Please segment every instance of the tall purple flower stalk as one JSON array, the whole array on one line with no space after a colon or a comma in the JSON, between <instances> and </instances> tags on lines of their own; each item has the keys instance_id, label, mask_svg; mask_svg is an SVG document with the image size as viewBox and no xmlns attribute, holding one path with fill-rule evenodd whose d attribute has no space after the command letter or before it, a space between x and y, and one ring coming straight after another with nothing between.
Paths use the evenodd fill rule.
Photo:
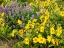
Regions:
<instances>
[{"instance_id":1,"label":"tall purple flower stalk","mask_svg":"<svg viewBox=\"0 0 64 48\"><path fill-rule=\"evenodd\" d=\"M24 20L24 16L22 16L21 19Z\"/></svg>"},{"instance_id":2,"label":"tall purple flower stalk","mask_svg":"<svg viewBox=\"0 0 64 48\"><path fill-rule=\"evenodd\" d=\"M22 6L21 4L19 8L20 10L21 12L22 10Z\"/></svg>"},{"instance_id":3,"label":"tall purple flower stalk","mask_svg":"<svg viewBox=\"0 0 64 48\"><path fill-rule=\"evenodd\" d=\"M7 3L4 9L7 14L9 13L8 7L9 8L8 4Z\"/></svg>"},{"instance_id":4,"label":"tall purple flower stalk","mask_svg":"<svg viewBox=\"0 0 64 48\"><path fill-rule=\"evenodd\" d=\"M13 6L12 11L12 13L13 15L15 10Z\"/></svg>"},{"instance_id":5,"label":"tall purple flower stalk","mask_svg":"<svg viewBox=\"0 0 64 48\"><path fill-rule=\"evenodd\" d=\"M0 12L3 12L4 10L4 9L1 5L0 7Z\"/></svg>"},{"instance_id":6,"label":"tall purple flower stalk","mask_svg":"<svg viewBox=\"0 0 64 48\"><path fill-rule=\"evenodd\" d=\"M32 16L32 19L34 19L34 13Z\"/></svg>"}]
</instances>

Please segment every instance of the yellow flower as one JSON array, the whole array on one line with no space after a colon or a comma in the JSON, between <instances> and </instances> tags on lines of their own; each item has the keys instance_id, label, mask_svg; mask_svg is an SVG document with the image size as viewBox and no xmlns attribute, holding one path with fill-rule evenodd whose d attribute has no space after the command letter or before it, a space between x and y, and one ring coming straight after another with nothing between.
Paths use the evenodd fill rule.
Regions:
<instances>
[{"instance_id":1,"label":"yellow flower","mask_svg":"<svg viewBox=\"0 0 64 48\"><path fill-rule=\"evenodd\" d=\"M3 2L1 6L4 6L4 2Z\"/></svg>"},{"instance_id":2,"label":"yellow flower","mask_svg":"<svg viewBox=\"0 0 64 48\"><path fill-rule=\"evenodd\" d=\"M39 43L46 44L46 39L42 37L39 37L38 40Z\"/></svg>"},{"instance_id":3,"label":"yellow flower","mask_svg":"<svg viewBox=\"0 0 64 48\"><path fill-rule=\"evenodd\" d=\"M44 32L44 26L41 26L40 28L40 32Z\"/></svg>"},{"instance_id":4,"label":"yellow flower","mask_svg":"<svg viewBox=\"0 0 64 48\"><path fill-rule=\"evenodd\" d=\"M41 37L39 37L38 40L39 43L43 43L43 38Z\"/></svg>"},{"instance_id":5,"label":"yellow flower","mask_svg":"<svg viewBox=\"0 0 64 48\"><path fill-rule=\"evenodd\" d=\"M33 19L32 21L33 23L38 21L36 20L38 19Z\"/></svg>"},{"instance_id":6,"label":"yellow flower","mask_svg":"<svg viewBox=\"0 0 64 48\"><path fill-rule=\"evenodd\" d=\"M12 33L12 37L14 37L14 33Z\"/></svg>"},{"instance_id":7,"label":"yellow flower","mask_svg":"<svg viewBox=\"0 0 64 48\"><path fill-rule=\"evenodd\" d=\"M25 28L26 30L30 28L29 24L26 24Z\"/></svg>"},{"instance_id":8,"label":"yellow flower","mask_svg":"<svg viewBox=\"0 0 64 48\"><path fill-rule=\"evenodd\" d=\"M31 26L33 29L35 25L31 24Z\"/></svg>"},{"instance_id":9,"label":"yellow flower","mask_svg":"<svg viewBox=\"0 0 64 48\"><path fill-rule=\"evenodd\" d=\"M38 35L39 29L40 28L37 28L36 27L35 31Z\"/></svg>"},{"instance_id":10,"label":"yellow flower","mask_svg":"<svg viewBox=\"0 0 64 48\"><path fill-rule=\"evenodd\" d=\"M34 28L35 27L35 23L31 23L33 24L30 24L31 28Z\"/></svg>"},{"instance_id":11,"label":"yellow flower","mask_svg":"<svg viewBox=\"0 0 64 48\"><path fill-rule=\"evenodd\" d=\"M58 44L58 40L56 40L56 44L58 47L59 42Z\"/></svg>"},{"instance_id":12,"label":"yellow flower","mask_svg":"<svg viewBox=\"0 0 64 48\"><path fill-rule=\"evenodd\" d=\"M0 24L3 26L6 24L4 23Z\"/></svg>"},{"instance_id":13,"label":"yellow flower","mask_svg":"<svg viewBox=\"0 0 64 48\"><path fill-rule=\"evenodd\" d=\"M40 9L40 13L43 13L43 11L44 10Z\"/></svg>"},{"instance_id":14,"label":"yellow flower","mask_svg":"<svg viewBox=\"0 0 64 48\"><path fill-rule=\"evenodd\" d=\"M32 2L28 5L32 6L34 4Z\"/></svg>"},{"instance_id":15,"label":"yellow flower","mask_svg":"<svg viewBox=\"0 0 64 48\"><path fill-rule=\"evenodd\" d=\"M54 11L55 14L58 10L59 12L59 7L57 7Z\"/></svg>"},{"instance_id":16,"label":"yellow flower","mask_svg":"<svg viewBox=\"0 0 64 48\"><path fill-rule=\"evenodd\" d=\"M39 3L39 2L40 1L36 0L36 5Z\"/></svg>"},{"instance_id":17,"label":"yellow flower","mask_svg":"<svg viewBox=\"0 0 64 48\"><path fill-rule=\"evenodd\" d=\"M0 22L1 22L5 19L2 18L0 18Z\"/></svg>"},{"instance_id":18,"label":"yellow flower","mask_svg":"<svg viewBox=\"0 0 64 48\"><path fill-rule=\"evenodd\" d=\"M23 33L23 30L21 30L23 29L19 30L19 32L22 36Z\"/></svg>"},{"instance_id":19,"label":"yellow flower","mask_svg":"<svg viewBox=\"0 0 64 48\"><path fill-rule=\"evenodd\" d=\"M41 23L43 21L41 20L45 17L43 16L44 15L40 16Z\"/></svg>"},{"instance_id":20,"label":"yellow flower","mask_svg":"<svg viewBox=\"0 0 64 48\"><path fill-rule=\"evenodd\" d=\"M47 40L50 44L52 37L52 36L47 36Z\"/></svg>"},{"instance_id":21,"label":"yellow flower","mask_svg":"<svg viewBox=\"0 0 64 48\"><path fill-rule=\"evenodd\" d=\"M36 36L34 39L33 37L33 42L36 43L38 42L38 38Z\"/></svg>"},{"instance_id":22,"label":"yellow flower","mask_svg":"<svg viewBox=\"0 0 64 48\"><path fill-rule=\"evenodd\" d=\"M29 45L29 39L27 38L25 38L24 42L25 40L25 44Z\"/></svg>"},{"instance_id":23,"label":"yellow flower","mask_svg":"<svg viewBox=\"0 0 64 48\"><path fill-rule=\"evenodd\" d=\"M12 32L11 36L14 37L16 35L14 35L17 31L15 28Z\"/></svg>"},{"instance_id":24,"label":"yellow flower","mask_svg":"<svg viewBox=\"0 0 64 48\"><path fill-rule=\"evenodd\" d=\"M43 6L47 6L48 5L46 1L44 1L43 4Z\"/></svg>"},{"instance_id":25,"label":"yellow flower","mask_svg":"<svg viewBox=\"0 0 64 48\"><path fill-rule=\"evenodd\" d=\"M50 30L51 35L54 34L55 34L55 30L54 27L51 27Z\"/></svg>"},{"instance_id":26,"label":"yellow flower","mask_svg":"<svg viewBox=\"0 0 64 48\"><path fill-rule=\"evenodd\" d=\"M62 27L58 27L56 31L57 32L57 36L60 36L62 33Z\"/></svg>"},{"instance_id":27,"label":"yellow flower","mask_svg":"<svg viewBox=\"0 0 64 48\"><path fill-rule=\"evenodd\" d=\"M8 0L4 0L7 2L8 2Z\"/></svg>"},{"instance_id":28,"label":"yellow flower","mask_svg":"<svg viewBox=\"0 0 64 48\"><path fill-rule=\"evenodd\" d=\"M31 22L31 20L28 20L28 24L32 23Z\"/></svg>"},{"instance_id":29,"label":"yellow flower","mask_svg":"<svg viewBox=\"0 0 64 48\"><path fill-rule=\"evenodd\" d=\"M46 44L46 40L47 39L43 38L43 43Z\"/></svg>"},{"instance_id":30,"label":"yellow flower","mask_svg":"<svg viewBox=\"0 0 64 48\"><path fill-rule=\"evenodd\" d=\"M45 19L43 23L41 23L41 26L45 26L46 22Z\"/></svg>"},{"instance_id":31,"label":"yellow flower","mask_svg":"<svg viewBox=\"0 0 64 48\"><path fill-rule=\"evenodd\" d=\"M50 2L50 0L46 0L49 2Z\"/></svg>"},{"instance_id":32,"label":"yellow flower","mask_svg":"<svg viewBox=\"0 0 64 48\"><path fill-rule=\"evenodd\" d=\"M49 14L48 8L45 12L45 15L49 16L50 12Z\"/></svg>"},{"instance_id":33,"label":"yellow flower","mask_svg":"<svg viewBox=\"0 0 64 48\"><path fill-rule=\"evenodd\" d=\"M18 23L17 21L18 24L22 24L22 21L18 19Z\"/></svg>"},{"instance_id":34,"label":"yellow flower","mask_svg":"<svg viewBox=\"0 0 64 48\"><path fill-rule=\"evenodd\" d=\"M64 16L64 11L61 11L60 14L62 16Z\"/></svg>"},{"instance_id":35,"label":"yellow flower","mask_svg":"<svg viewBox=\"0 0 64 48\"><path fill-rule=\"evenodd\" d=\"M3 16L4 16L4 12L0 15Z\"/></svg>"},{"instance_id":36,"label":"yellow flower","mask_svg":"<svg viewBox=\"0 0 64 48\"><path fill-rule=\"evenodd\" d=\"M51 41L54 45L55 43L55 39L52 39Z\"/></svg>"},{"instance_id":37,"label":"yellow flower","mask_svg":"<svg viewBox=\"0 0 64 48\"><path fill-rule=\"evenodd\" d=\"M30 29L29 32L32 32L32 29Z\"/></svg>"},{"instance_id":38,"label":"yellow flower","mask_svg":"<svg viewBox=\"0 0 64 48\"><path fill-rule=\"evenodd\" d=\"M38 38L42 37L42 35L40 34L38 34Z\"/></svg>"},{"instance_id":39,"label":"yellow flower","mask_svg":"<svg viewBox=\"0 0 64 48\"><path fill-rule=\"evenodd\" d=\"M50 16L45 16L45 20L43 21L47 21L47 20L49 17Z\"/></svg>"},{"instance_id":40,"label":"yellow flower","mask_svg":"<svg viewBox=\"0 0 64 48\"><path fill-rule=\"evenodd\" d=\"M52 0L52 3L56 2L54 1L56 0Z\"/></svg>"}]
</instances>

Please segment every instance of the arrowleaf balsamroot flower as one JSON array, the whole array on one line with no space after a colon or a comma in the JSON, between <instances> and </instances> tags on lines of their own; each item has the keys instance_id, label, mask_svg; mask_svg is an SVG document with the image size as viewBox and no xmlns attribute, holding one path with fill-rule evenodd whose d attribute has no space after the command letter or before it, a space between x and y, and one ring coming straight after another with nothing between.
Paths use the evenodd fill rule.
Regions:
<instances>
[{"instance_id":1,"label":"arrowleaf balsamroot flower","mask_svg":"<svg viewBox=\"0 0 64 48\"><path fill-rule=\"evenodd\" d=\"M47 36L47 41L50 43L52 39L52 36Z\"/></svg>"},{"instance_id":2,"label":"arrowleaf balsamroot flower","mask_svg":"<svg viewBox=\"0 0 64 48\"><path fill-rule=\"evenodd\" d=\"M55 35L60 36L62 33L62 27L60 27L62 26L58 27L56 31L58 33Z\"/></svg>"},{"instance_id":3,"label":"arrowleaf balsamroot flower","mask_svg":"<svg viewBox=\"0 0 64 48\"><path fill-rule=\"evenodd\" d=\"M46 44L46 39L42 37L39 37L38 40L39 43Z\"/></svg>"},{"instance_id":4,"label":"arrowleaf balsamroot flower","mask_svg":"<svg viewBox=\"0 0 64 48\"><path fill-rule=\"evenodd\" d=\"M60 14L62 16L64 16L64 11L61 11Z\"/></svg>"},{"instance_id":5,"label":"arrowleaf balsamroot flower","mask_svg":"<svg viewBox=\"0 0 64 48\"><path fill-rule=\"evenodd\" d=\"M23 30L21 30L23 29L19 30L19 32L22 36L23 33Z\"/></svg>"},{"instance_id":6,"label":"arrowleaf balsamroot flower","mask_svg":"<svg viewBox=\"0 0 64 48\"><path fill-rule=\"evenodd\" d=\"M0 15L3 16L4 16L5 13L4 12Z\"/></svg>"},{"instance_id":7,"label":"arrowleaf balsamroot flower","mask_svg":"<svg viewBox=\"0 0 64 48\"><path fill-rule=\"evenodd\" d=\"M58 40L56 38L56 44L58 47L59 43Z\"/></svg>"},{"instance_id":8,"label":"arrowleaf balsamroot flower","mask_svg":"<svg viewBox=\"0 0 64 48\"><path fill-rule=\"evenodd\" d=\"M50 34L52 34L50 35L55 34L55 30L54 27L51 27L50 30Z\"/></svg>"},{"instance_id":9,"label":"arrowleaf balsamroot flower","mask_svg":"<svg viewBox=\"0 0 64 48\"><path fill-rule=\"evenodd\" d=\"M25 38L24 43L27 45L29 45L29 39L27 38Z\"/></svg>"},{"instance_id":10,"label":"arrowleaf balsamroot flower","mask_svg":"<svg viewBox=\"0 0 64 48\"><path fill-rule=\"evenodd\" d=\"M40 28L40 32L44 32L44 26L41 26Z\"/></svg>"},{"instance_id":11,"label":"arrowleaf balsamroot flower","mask_svg":"<svg viewBox=\"0 0 64 48\"><path fill-rule=\"evenodd\" d=\"M37 19L33 19L32 21L33 23L37 22Z\"/></svg>"},{"instance_id":12,"label":"arrowleaf balsamroot flower","mask_svg":"<svg viewBox=\"0 0 64 48\"><path fill-rule=\"evenodd\" d=\"M55 46L55 39L52 39L51 41Z\"/></svg>"},{"instance_id":13,"label":"arrowleaf balsamroot flower","mask_svg":"<svg viewBox=\"0 0 64 48\"><path fill-rule=\"evenodd\" d=\"M20 25L21 23L22 25L22 21L18 19L17 23Z\"/></svg>"},{"instance_id":14,"label":"arrowleaf balsamroot flower","mask_svg":"<svg viewBox=\"0 0 64 48\"><path fill-rule=\"evenodd\" d=\"M38 38L36 37L34 37L33 40L34 43L37 43L38 42Z\"/></svg>"},{"instance_id":15,"label":"arrowleaf balsamroot flower","mask_svg":"<svg viewBox=\"0 0 64 48\"><path fill-rule=\"evenodd\" d=\"M18 31L15 29L14 29L11 34L12 37L14 37L16 32Z\"/></svg>"}]
</instances>

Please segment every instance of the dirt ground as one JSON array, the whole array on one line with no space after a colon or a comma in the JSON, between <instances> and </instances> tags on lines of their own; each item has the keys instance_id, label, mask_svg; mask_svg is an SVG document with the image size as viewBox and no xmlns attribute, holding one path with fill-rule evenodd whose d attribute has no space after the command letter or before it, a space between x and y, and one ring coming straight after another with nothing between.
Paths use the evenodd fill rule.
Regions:
<instances>
[{"instance_id":1,"label":"dirt ground","mask_svg":"<svg viewBox=\"0 0 64 48\"><path fill-rule=\"evenodd\" d=\"M11 48L18 42L20 41L17 39L12 39L8 40L7 38L7 40L3 39L4 40L0 39L0 48Z\"/></svg>"}]
</instances>

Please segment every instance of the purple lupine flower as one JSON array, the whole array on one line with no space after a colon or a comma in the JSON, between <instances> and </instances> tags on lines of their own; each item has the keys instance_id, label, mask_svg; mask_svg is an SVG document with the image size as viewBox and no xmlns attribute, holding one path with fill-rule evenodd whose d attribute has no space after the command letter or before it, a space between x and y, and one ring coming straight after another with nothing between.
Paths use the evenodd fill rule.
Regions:
<instances>
[{"instance_id":1,"label":"purple lupine flower","mask_svg":"<svg viewBox=\"0 0 64 48\"><path fill-rule=\"evenodd\" d=\"M2 12L2 7L0 5L0 12Z\"/></svg>"},{"instance_id":2,"label":"purple lupine flower","mask_svg":"<svg viewBox=\"0 0 64 48\"><path fill-rule=\"evenodd\" d=\"M13 1L12 7L15 7L17 4L16 0L14 3Z\"/></svg>"},{"instance_id":3,"label":"purple lupine flower","mask_svg":"<svg viewBox=\"0 0 64 48\"><path fill-rule=\"evenodd\" d=\"M30 6L30 11L32 8L32 6Z\"/></svg>"},{"instance_id":4,"label":"purple lupine flower","mask_svg":"<svg viewBox=\"0 0 64 48\"><path fill-rule=\"evenodd\" d=\"M9 8L8 4L6 4L5 8Z\"/></svg>"},{"instance_id":5,"label":"purple lupine flower","mask_svg":"<svg viewBox=\"0 0 64 48\"><path fill-rule=\"evenodd\" d=\"M12 14L14 14L15 9L13 7L12 10Z\"/></svg>"},{"instance_id":6,"label":"purple lupine flower","mask_svg":"<svg viewBox=\"0 0 64 48\"><path fill-rule=\"evenodd\" d=\"M0 7L0 12L3 12L4 10L4 9L1 5Z\"/></svg>"},{"instance_id":7,"label":"purple lupine flower","mask_svg":"<svg viewBox=\"0 0 64 48\"><path fill-rule=\"evenodd\" d=\"M7 3L4 9L7 14L9 13L8 7L9 8L8 4Z\"/></svg>"},{"instance_id":8,"label":"purple lupine flower","mask_svg":"<svg viewBox=\"0 0 64 48\"><path fill-rule=\"evenodd\" d=\"M24 16L22 16L21 19L24 20Z\"/></svg>"},{"instance_id":9,"label":"purple lupine flower","mask_svg":"<svg viewBox=\"0 0 64 48\"><path fill-rule=\"evenodd\" d=\"M22 10L22 6L21 4L19 8L20 10L21 12Z\"/></svg>"},{"instance_id":10,"label":"purple lupine flower","mask_svg":"<svg viewBox=\"0 0 64 48\"><path fill-rule=\"evenodd\" d=\"M34 19L34 13L32 16L32 19Z\"/></svg>"}]
</instances>

